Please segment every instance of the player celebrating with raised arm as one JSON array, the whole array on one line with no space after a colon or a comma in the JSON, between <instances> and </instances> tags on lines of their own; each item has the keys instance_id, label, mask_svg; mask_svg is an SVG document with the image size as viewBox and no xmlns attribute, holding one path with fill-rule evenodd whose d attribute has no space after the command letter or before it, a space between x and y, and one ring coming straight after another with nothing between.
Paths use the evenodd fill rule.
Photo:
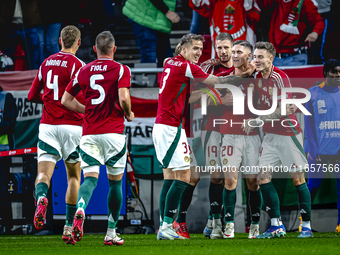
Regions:
<instances>
[{"instance_id":1,"label":"player celebrating with raised arm","mask_svg":"<svg viewBox=\"0 0 340 255\"><path fill-rule=\"evenodd\" d=\"M85 218L85 210L88 205L93 192L97 185L101 165L106 165L107 173L109 184L109 191L107 199L108 209L108 226L106 235L104 241L104 245L122 245L125 241L116 235L115 228L118 221L123 200L122 187L122 179L126 163L126 141L124 119L124 115L127 121L132 121L134 117L131 107L131 103L129 91L131 80L131 76L130 69L126 66L114 61L113 57L116 50L115 41L113 35L108 31L104 31L97 36L94 50L97 54L98 59L88 64L78 72L74 81L69 84L62 99L62 103L66 106L76 111L85 111L85 115L83 127L83 134L80 141L80 149L81 165L84 175L84 181L79 190L77 202L77 210L74 219L72 229L72 235L76 241L81 241L83 234L83 226ZM85 107L73 98L82 90L85 98Z\"/></svg>"},{"instance_id":2,"label":"player celebrating with raised arm","mask_svg":"<svg viewBox=\"0 0 340 255\"><path fill-rule=\"evenodd\" d=\"M271 227L264 233L256 237L259 238L270 238L283 236L287 233L281 220L280 211L280 201L276 190L271 181L273 172L271 170L275 167L281 167L288 168L298 195L298 205L303 221L302 225L303 230L299 236L301 238L312 237L310 221L311 215L311 197L304 178L304 168L307 162L303 148L303 141L300 127L293 110L288 104L285 115L281 115L281 89L285 87L291 87L290 81L287 75L282 71L273 65L273 60L275 56L275 50L272 44L268 42L257 42L255 46L254 57L254 61L257 72L255 76L256 80L255 91L260 99L261 107L264 111L270 109L272 105L273 88L277 88L278 94L278 107L272 114L260 116L255 120L251 121L252 127L247 119L244 129L246 133L250 132L259 121L259 126L264 121L263 130L265 134L260 152L258 182L260 186L264 204L271 219ZM285 126L281 125L281 121L285 121ZM276 122L273 120L281 120Z\"/></svg>"},{"instance_id":3,"label":"player celebrating with raised arm","mask_svg":"<svg viewBox=\"0 0 340 255\"><path fill-rule=\"evenodd\" d=\"M166 181L164 181L161 193L160 202L160 208L164 208L164 214L162 226L158 234L158 239L184 239L175 232L172 226L173 222L173 217L177 211L179 201L190 180L190 162L189 151L186 136L182 124L188 106L190 86L190 79L212 85L220 83L234 83L238 81L238 77L217 77L213 75L206 74L197 64L198 60L202 53L204 39L201 35L187 34L181 38L181 53L177 56L167 61L162 75L157 116L153 131L153 140L156 152L157 158L163 166L164 180L171 179L172 171L174 171L175 178L171 185L167 185ZM195 94L195 99L198 101L201 90Z\"/></svg>"},{"instance_id":4,"label":"player celebrating with raised arm","mask_svg":"<svg viewBox=\"0 0 340 255\"><path fill-rule=\"evenodd\" d=\"M61 51L47 58L40 67L28 95L28 100L31 101L44 104L43 111L39 127L38 158L38 172L35 184L35 197L37 201L37 206L34 218L34 225L37 229L41 229L44 225L48 201L46 197L55 166L56 162L63 158L65 163L67 173L68 185L66 193L66 219L63 234L63 240L67 243L75 243L71 234L72 221L76 210L76 203L80 184L81 172L78 153L76 152L76 148L79 144L81 136L83 115L73 111L65 107L61 104L61 98L69 82L75 75L78 70L85 64L75 56L81 41L81 34L79 29L74 26L67 26L62 29L59 40L62 47Z\"/></svg>"}]
</instances>

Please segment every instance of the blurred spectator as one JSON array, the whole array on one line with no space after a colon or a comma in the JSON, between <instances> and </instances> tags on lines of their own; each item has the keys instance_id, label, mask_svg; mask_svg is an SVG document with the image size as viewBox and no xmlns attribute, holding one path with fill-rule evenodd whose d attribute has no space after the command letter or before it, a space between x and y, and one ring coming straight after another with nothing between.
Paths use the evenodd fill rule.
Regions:
<instances>
[{"instance_id":1,"label":"blurred spectator","mask_svg":"<svg viewBox=\"0 0 340 255\"><path fill-rule=\"evenodd\" d=\"M332 0L316 0L317 4L318 11L323 19L324 19L325 25L324 31L322 33L318 38L312 45L311 50L312 48L311 57L311 64L324 64L324 58L323 51L326 40L328 40L327 35L332 32L333 24L333 22L331 14L331 10Z\"/></svg>"},{"instance_id":2,"label":"blurred spectator","mask_svg":"<svg viewBox=\"0 0 340 255\"><path fill-rule=\"evenodd\" d=\"M15 127L17 115L17 109L16 105L15 100L11 94L4 91L0 85L0 151L7 151L14 148L14 137L13 135ZM12 221L12 210L11 203L9 198L7 189L8 185L8 178L10 170L11 157L0 157L0 217L2 220L0 224L1 228L0 232L7 234L9 234L13 226Z\"/></svg>"},{"instance_id":3,"label":"blurred spectator","mask_svg":"<svg viewBox=\"0 0 340 255\"><path fill-rule=\"evenodd\" d=\"M0 71L4 70L6 66L10 66L14 64L13 63L12 59L5 54L0 50Z\"/></svg>"},{"instance_id":4,"label":"blurred spectator","mask_svg":"<svg viewBox=\"0 0 340 255\"><path fill-rule=\"evenodd\" d=\"M0 44L0 48L4 50L5 54L14 60L14 56L17 45L21 44L22 48L25 52L30 69L38 69L40 64L40 48L39 37L37 31L37 26L41 25L41 20L38 8L37 0L9 0L0 2L0 33L2 36Z\"/></svg>"},{"instance_id":5,"label":"blurred spectator","mask_svg":"<svg viewBox=\"0 0 340 255\"><path fill-rule=\"evenodd\" d=\"M113 33L115 29L115 22L114 9L113 4L111 0L99 0L95 1L91 0L84 0L84 5L89 15L91 23L92 30L91 35L91 41L94 45L95 43L95 39L98 34L102 32L107 30L112 32Z\"/></svg>"},{"instance_id":6,"label":"blurred spectator","mask_svg":"<svg viewBox=\"0 0 340 255\"><path fill-rule=\"evenodd\" d=\"M61 28L62 24L65 21L63 9L65 5L60 2L65 2L65 0L54 1L38 0L38 6L41 19L42 25L37 27L39 37L40 47L40 65L44 61L46 57L59 52L59 35Z\"/></svg>"},{"instance_id":7,"label":"blurred spectator","mask_svg":"<svg viewBox=\"0 0 340 255\"><path fill-rule=\"evenodd\" d=\"M269 35L270 42L274 45L276 52L276 56L273 64L276 66L288 66L307 65L307 50L311 43L316 41L318 37L323 31L325 24L316 7L313 0L257 0L261 8L262 9L271 8L271 12L272 14Z\"/></svg>"},{"instance_id":8,"label":"blurred spectator","mask_svg":"<svg viewBox=\"0 0 340 255\"><path fill-rule=\"evenodd\" d=\"M243 0L239 1L229 0L190 0L189 4L191 8L204 17L208 18L210 24L210 28L213 43L215 40L217 35L221 33L229 33L233 37L234 41L241 40L246 40L255 45L256 41L255 32L255 27L256 23L260 18L260 9L257 4L257 0ZM212 58L215 58L215 52L212 52Z\"/></svg>"},{"instance_id":9,"label":"blurred spectator","mask_svg":"<svg viewBox=\"0 0 340 255\"><path fill-rule=\"evenodd\" d=\"M332 3L331 10L333 21L333 32L340 33L340 15L338 15L340 11L340 1L333 1Z\"/></svg>"},{"instance_id":10,"label":"blurred spectator","mask_svg":"<svg viewBox=\"0 0 340 255\"><path fill-rule=\"evenodd\" d=\"M209 20L198 13L196 11L192 10L192 20L190 29L190 33L197 34L210 34L209 29Z\"/></svg>"},{"instance_id":11,"label":"blurred spectator","mask_svg":"<svg viewBox=\"0 0 340 255\"><path fill-rule=\"evenodd\" d=\"M132 20L133 24L133 32L136 36L137 42L141 56L141 63L154 63L158 62L157 66L162 67L163 62L166 57L171 57L173 53L170 44L169 34L171 33L171 24L179 22L180 18L178 14L174 12L176 5L176 0L158 1L160 0L127 0L123 9L123 14Z\"/></svg>"}]
</instances>

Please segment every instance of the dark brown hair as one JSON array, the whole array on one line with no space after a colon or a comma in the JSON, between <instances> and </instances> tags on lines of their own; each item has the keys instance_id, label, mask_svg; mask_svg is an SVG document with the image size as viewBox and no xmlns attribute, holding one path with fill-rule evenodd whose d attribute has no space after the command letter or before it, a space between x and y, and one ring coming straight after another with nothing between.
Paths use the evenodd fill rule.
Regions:
<instances>
[{"instance_id":1,"label":"dark brown hair","mask_svg":"<svg viewBox=\"0 0 340 255\"><path fill-rule=\"evenodd\" d=\"M276 56L276 51L272 43L268 42L266 42L260 41L255 44L255 49L263 49L265 50L274 57Z\"/></svg>"}]
</instances>

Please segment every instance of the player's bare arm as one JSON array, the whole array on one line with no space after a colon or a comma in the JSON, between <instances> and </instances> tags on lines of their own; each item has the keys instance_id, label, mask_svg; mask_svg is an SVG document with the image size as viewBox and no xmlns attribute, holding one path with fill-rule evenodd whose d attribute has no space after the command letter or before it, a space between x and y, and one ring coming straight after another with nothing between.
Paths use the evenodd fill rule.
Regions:
<instances>
[{"instance_id":1,"label":"player's bare arm","mask_svg":"<svg viewBox=\"0 0 340 255\"><path fill-rule=\"evenodd\" d=\"M61 103L66 107L74 111L81 113L85 113L85 106L82 104L75 98L69 93L66 91L65 91L61 100Z\"/></svg>"},{"instance_id":2,"label":"player's bare arm","mask_svg":"<svg viewBox=\"0 0 340 255\"><path fill-rule=\"evenodd\" d=\"M211 59L207 60L200 65L203 70L204 70L206 66L216 66L220 64L220 61L217 59Z\"/></svg>"},{"instance_id":3,"label":"player's bare arm","mask_svg":"<svg viewBox=\"0 0 340 255\"><path fill-rule=\"evenodd\" d=\"M227 93L222 97L221 98L222 104L226 106L232 106L233 104L233 98L232 93Z\"/></svg>"},{"instance_id":4,"label":"player's bare arm","mask_svg":"<svg viewBox=\"0 0 340 255\"><path fill-rule=\"evenodd\" d=\"M242 82L242 77L239 75L238 75L220 76L220 77L213 75L209 75L208 78L203 81L203 83L213 86L216 84L225 84L240 85Z\"/></svg>"},{"instance_id":5,"label":"player's bare arm","mask_svg":"<svg viewBox=\"0 0 340 255\"><path fill-rule=\"evenodd\" d=\"M222 105L227 106L232 106L233 104L233 98L232 93L228 92L223 96L222 97L220 93L219 95L222 103ZM216 99L215 93L214 95L215 101L210 97L207 98L207 105L210 106L220 105L220 101Z\"/></svg>"},{"instance_id":6,"label":"player's bare arm","mask_svg":"<svg viewBox=\"0 0 340 255\"><path fill-rule=\"evenodd\" d=\"M28 100L35 103L39 103L43 104L42 95L41 90L42 92L43 87L38 78L39 77L36 77L33 82L29 92L28 95Z\"/></svg>"},{"instance_id":7,"label":"player's bare arm","mask_svg":"<svg viewBox=\"0 0 340 255\"><path fill-rule=\"evenodd\" d=\"M189 102L190 104L195 103L201 99L201 95L205 93L203 90L195 90L190 93Z\"/></svg>"},{"instance_id":8,"label":"player's bare arm","mask_svg":"<svg viewBox=\"0 0 340 255\"><path fill-rule=\"evenodd\" d=\"M132 121L134 117L134 113L131 110L131 100L128 88L119 88L118 90L120 106L121 106L125 113L125 117L128 122L130 122Z\"/></svg>"}]
</instances>

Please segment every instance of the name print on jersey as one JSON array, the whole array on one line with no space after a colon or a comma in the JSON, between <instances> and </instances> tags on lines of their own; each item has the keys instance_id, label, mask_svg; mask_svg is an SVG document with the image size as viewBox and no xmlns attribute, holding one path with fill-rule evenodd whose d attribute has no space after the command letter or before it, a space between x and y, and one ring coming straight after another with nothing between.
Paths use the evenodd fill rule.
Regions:
<instances>
[{"instance_id":1,"label":"name print on jersey","mask_svg":"<svg viewBox=\"0 0 340 255\"><path fill-rule=\"evenodd\" d=\"M67 68L67 61L64 61L51 59L49 60L47 60L45 66L59 66Z\"/></svg>"},{"instance_id":2,"label":"name print on jersey","mask_svg":"<svg viewBox=\"0 0 340 255\"><path fill-rule=\"evenodd\" d=\"M106 71L107 69L107 65L101 66L103 65L92 65L90 69L90 71Z\"/></svg>"}]
</instances>

